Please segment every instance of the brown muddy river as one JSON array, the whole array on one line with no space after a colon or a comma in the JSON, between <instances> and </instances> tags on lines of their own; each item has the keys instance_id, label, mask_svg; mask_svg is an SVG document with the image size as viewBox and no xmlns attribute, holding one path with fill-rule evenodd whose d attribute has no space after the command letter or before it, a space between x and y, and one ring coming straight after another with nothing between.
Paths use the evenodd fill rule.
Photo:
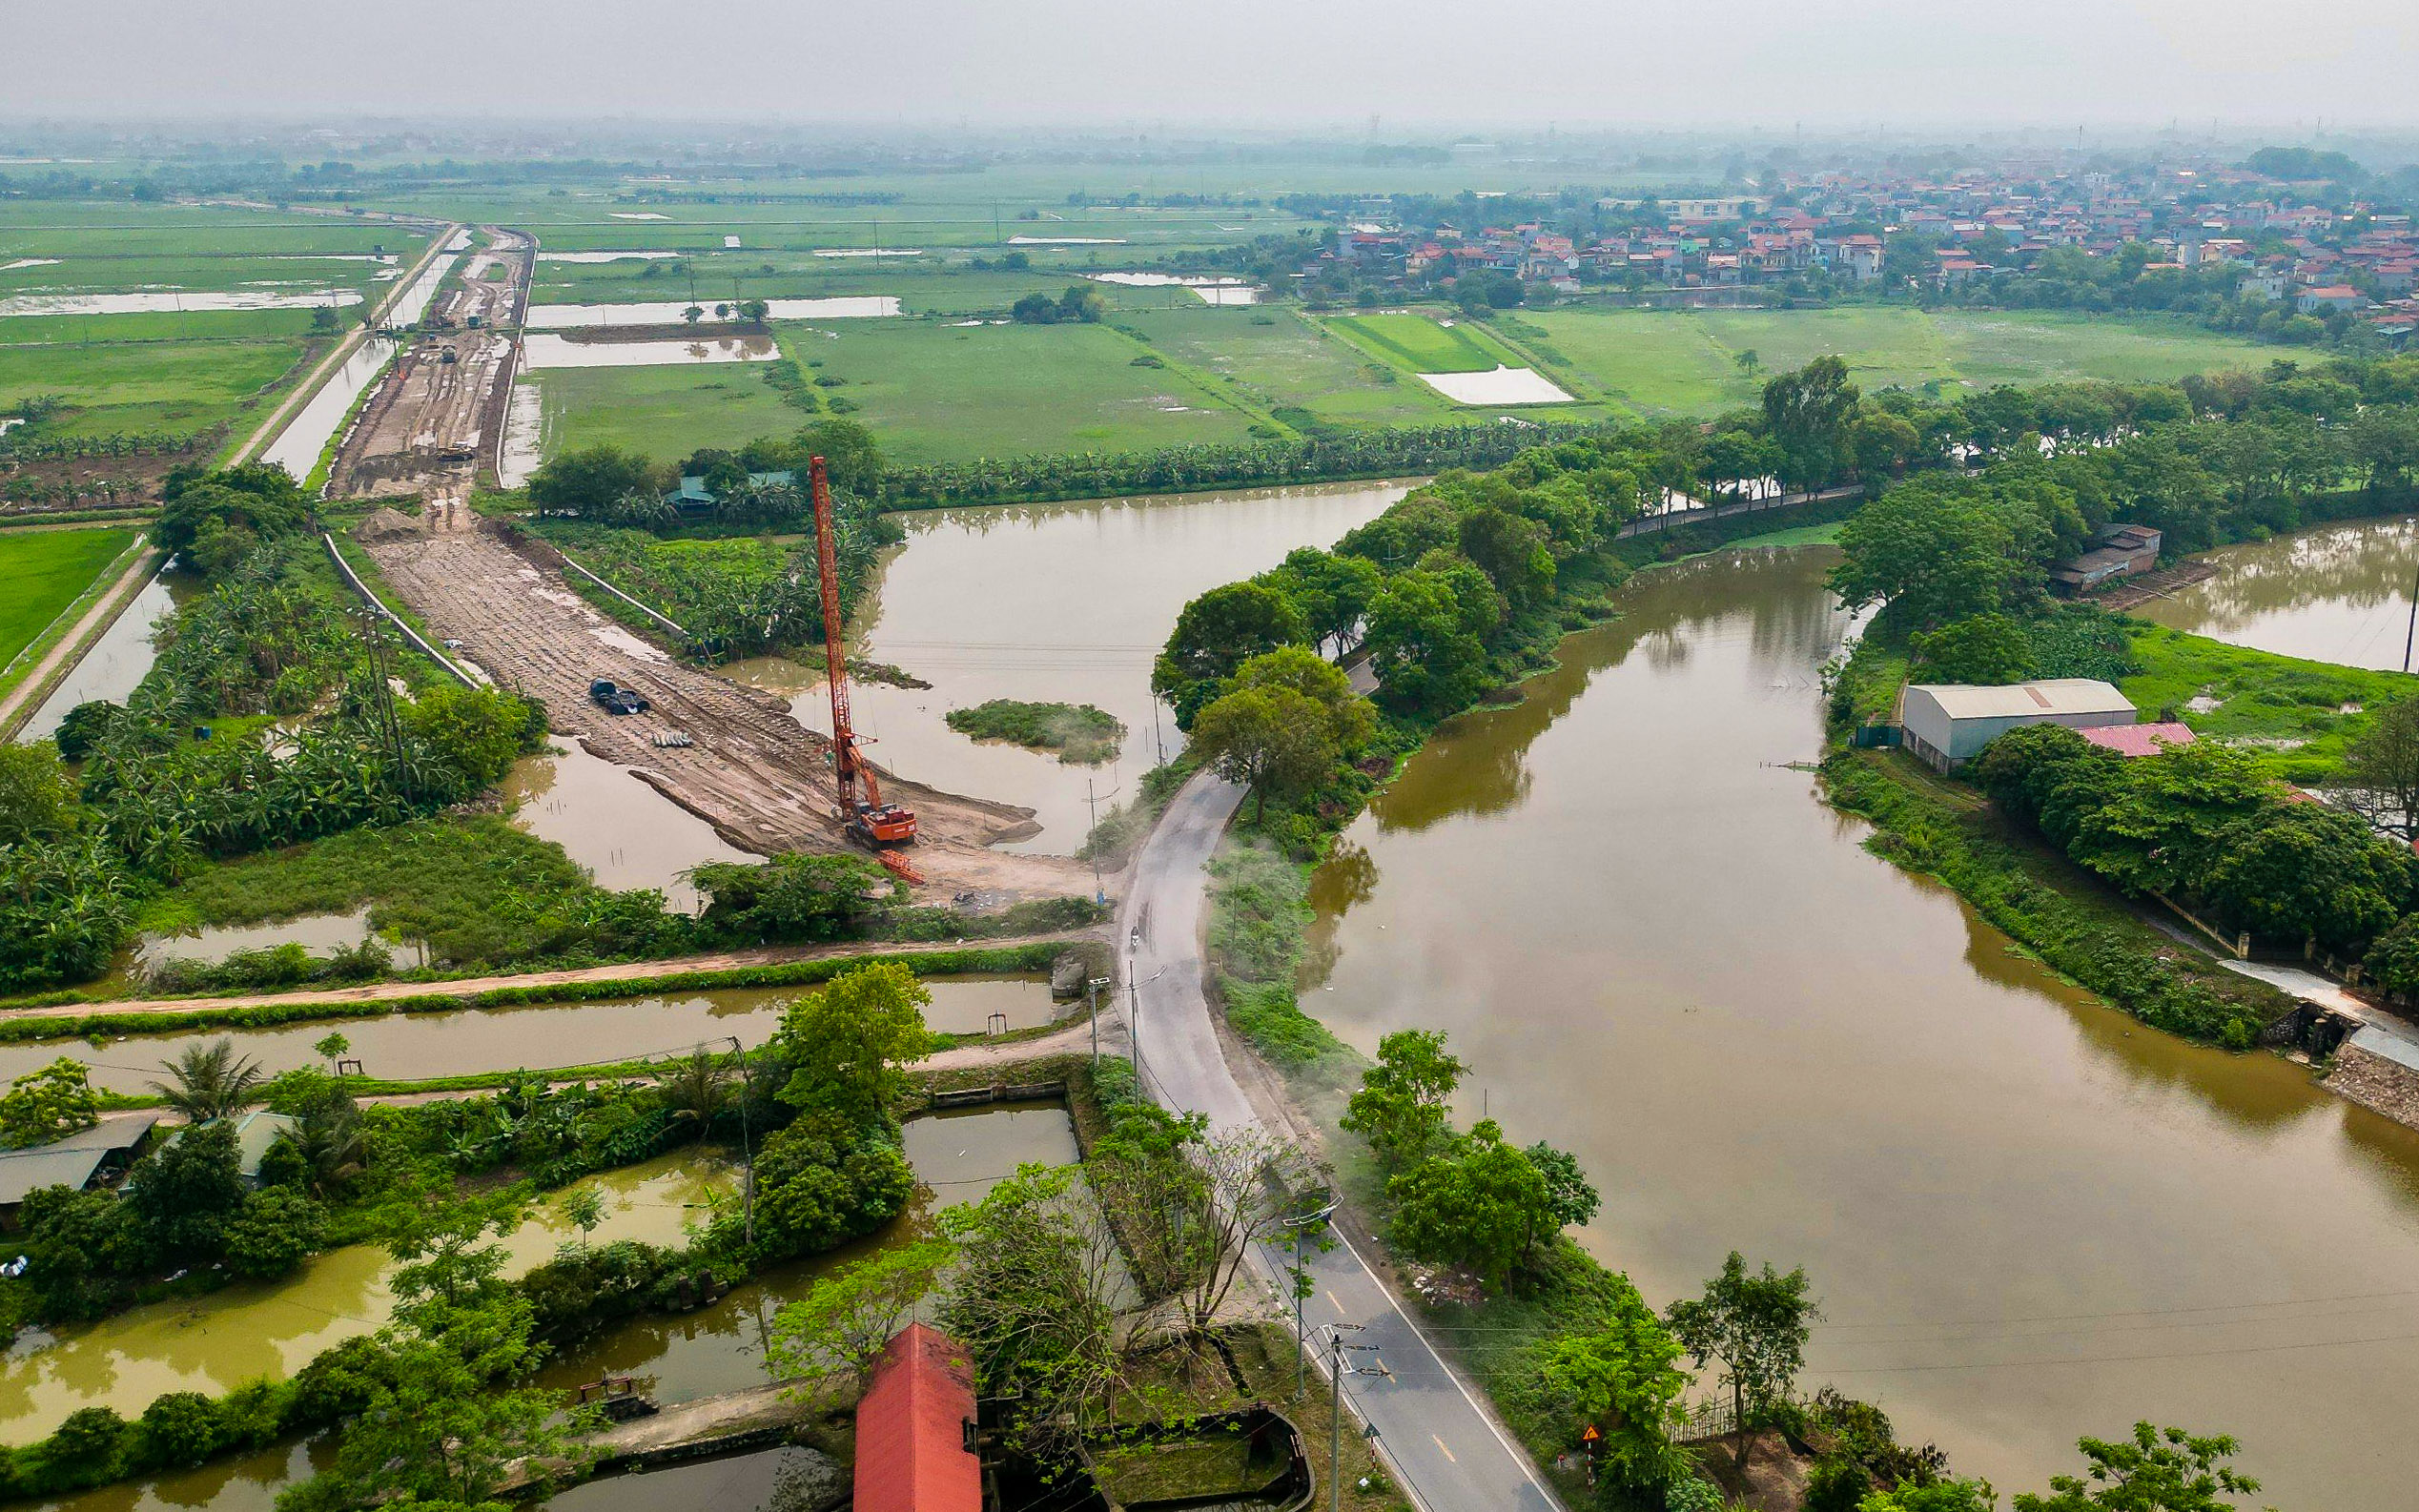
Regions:
<instances>
[{"instance_id":1,"label":"brown muddy river","mask_svg":"<svg viewBox=\"0 0 2419 1512\"><path fill-rule=\"evenodd\" d=\"M2410 1473L2399 1443L2419 1387L2419 1135L2329 1095L2284 1060L2199 1050L2131 1023L2023 959L1943 889L1902 874L1858 848L1864 828L1820 804L1811 776L1780 765L1819 753L1817 670L1851 626L1820 584L1834 551L1713 556L1636 580L1623 619L1573 638L1522 706L1475 714L1411 762L1317 879L1328 975L1305 1004L1364 1051L1397 1027L1443 1028L1473 1068L1460 1112L1574 1149L1606 1198L1585 1240L1660 1305L1717 1270L1727 1250L1808 1270L1825 1307L1804 1379L1880 1401L1908 1436L1938 1440L1960 1471L1987 1475L2005 1496L2078 1465L2077 1435L2121 1435L2139 1418L2239 1435L2265 1504L2341 1510L2409 1506Z\"/></svg>"},{"instance_id":2,"label":"brown muddy river","mask_svg":"<svg viewBox=\"0 0 2419 1512\"><path fill-rule=\"evenodd\" d=\"M2325 525L2259 542L2225 547L2204 555L2218 574L2129 611L2142 619L2270 652L2376 669L2402 670L2410 631L2414 582L2419 582L2419 520L2408 518Z\"/></svg>"},{"instance_id":3,"label":"brown muddy river","mask_svg":"<svg viewBox=\"0 0 2419 1512\"><path fill-rule=\"evenodd\" d=\"M851 654L897 666L935 685L924 691L856 681L851 692L857 729L878 738L874 760L933 787L1034 807L1044 829L1014 848L1062 854L1076 848L1090 826L1086 792L1131 794L1136 778L1180 747L1180 737L1163 714L1155 725L1149 669L1184 603L1207 588L1266 570L1299 546L1326 546L1403 496L1403 483L1356 483L1058 504L955 509L900 516L909 539L890 554L876 589L859 609ZM1118 759L1091 768L1001 743L978 743L947 728L946 712L999 698L1094 705L1122 721L1128 730ZM734 664L729 675L794 695L792 711L808 726L828 733L830 722L820 665L771 657Z\"/></svg>"}]
</instances>

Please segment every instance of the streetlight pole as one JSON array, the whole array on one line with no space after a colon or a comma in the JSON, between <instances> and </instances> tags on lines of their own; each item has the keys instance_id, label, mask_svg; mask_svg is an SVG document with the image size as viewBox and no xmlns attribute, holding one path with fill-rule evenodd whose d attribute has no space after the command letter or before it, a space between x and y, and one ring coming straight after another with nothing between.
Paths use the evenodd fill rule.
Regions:
<instances>
[{"instance_id":1,"label":"streetlight pole","mask_svg":"<svg viewBox=\"0 0 2419 1512\"><path fill-rule=\"evenodd\" d=\"M748 1104L750 1091L749 1072L744 1045L737 1035L730 1037L742 1073L742 1087L739 1101L743 1138L744 1175L743 1180L743 1212L745 1236L751 1249L753 1244L752 1208L753 1202L752 1139L750 1134Z\"/></svg>"}]
</instances>

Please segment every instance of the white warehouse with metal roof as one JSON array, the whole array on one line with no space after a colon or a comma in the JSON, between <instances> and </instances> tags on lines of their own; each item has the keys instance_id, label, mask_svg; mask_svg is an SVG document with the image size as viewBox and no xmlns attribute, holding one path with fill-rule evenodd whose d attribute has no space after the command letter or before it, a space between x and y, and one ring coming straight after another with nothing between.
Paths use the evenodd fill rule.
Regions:
<instances>
[{"instance_id":1,"label":"white warehouse with metal roof","mask_svg":"<svg viewBox=\"0 0 2419 1512\"><path fill-rule=\"evenodd\" d=\"M1939 770L1947 771L1970 760L1999 734L2023 725L2051 723L2077 729L2133 725L2138 719L2137 709L2113 684L2098 679L2050 679L1998 686L1956 684L1910 684L1901 694L1900 722L1904 747Z\"/></svg>"}]
</instances>

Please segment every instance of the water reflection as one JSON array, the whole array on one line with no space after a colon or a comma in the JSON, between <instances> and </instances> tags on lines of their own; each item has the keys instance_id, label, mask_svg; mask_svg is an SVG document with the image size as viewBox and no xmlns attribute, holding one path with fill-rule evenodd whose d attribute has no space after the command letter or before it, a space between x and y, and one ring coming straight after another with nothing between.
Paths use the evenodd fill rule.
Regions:
<instances>
[{"instance_id":1,"label":"water reflection","mask_svg":"<svg viewBox=\"0 0 2419 1512\"><path fill-rule=\"evenodd\" d=\"M1881 1400L1907 1434L1939 1440L1964 1470L2029 1488L2069 1464L2076 1434L2119 1432L2139 1417L2236 1433L2279 1504L2388 1507L2405 1498L2401 1468L2365 1446L2388 1440L2419 1383L2419 1135L2337 1100L2286 1062L2195 1048L2132 1024L2032 963L1947 892L1862 852L1863 827L1822 807L1812 776L1781 766L1820 754L1818 667L1854 627L1821 587L1829 551L1719 556L1639 578L1620 598L1624 620L1572 639L1523 705L1467 715L1413 761L1316 885L1329 984L1311 1006L1363 1051L1399 1027L1445 1029L1472 1068L1465 1115L1487 1103L1514 1137L1572 1147L1604 1191L1605 1212L1584 1239L1658 1301L1693 1289L1730 1249L1810 1269L1826 1304L1809 1376Z\"/></svg>"},{"instance_id":2,"label":"water reflection","mask_svg":"<svg viewBox=\"0 0 2419 1512\"><path fill-rule=\"evenodd\" d=\"M2411 591L2419 571L2419 520L2402 519L2322 526L2259 542L2225 547L2205 555L2218 570L2214 577L2177 589L2130 612L2156 623L2275 653L2378 669L2401 669L2411 616Z\"/></svg>"}]
</instances>

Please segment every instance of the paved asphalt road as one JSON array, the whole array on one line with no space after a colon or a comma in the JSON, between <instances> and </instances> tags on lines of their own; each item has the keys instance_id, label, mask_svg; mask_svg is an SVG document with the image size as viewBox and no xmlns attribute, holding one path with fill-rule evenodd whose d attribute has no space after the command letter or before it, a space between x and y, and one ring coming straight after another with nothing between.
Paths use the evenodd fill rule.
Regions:
<instances>
[{"instance_id":1,"label":"paved asphalt road","mask_svg":"<svg viewBox=\"0 0 2419 1512\"><path fill-rule=\"evenodd\" d=\"M1303 1304L1304 1323L1314 1333L1324 1324L1362 1324L1351 1343L1377 1346L1345 1382L1393 1466L1425 1512L1561 1512L1524 1451L1511 1442L1352 1248L1339 1236L1333 1250L1306 1257L1317 1290ZM1119 942L1127 944L1131 988L1117 1007L1130 1019L1138 995L1140 1050L1147 1084L1163 1104L1205 1114L1218 1130L1254 1124L1257 1115L1226 1064L1203 992L1202 939L1208 863L1243 791L1204 773L1179 790L1138 858L1119 920ZM1274 1280L1290 1256L1258 1256L1263 1274Z\"/></svg>"}]
</instances>

